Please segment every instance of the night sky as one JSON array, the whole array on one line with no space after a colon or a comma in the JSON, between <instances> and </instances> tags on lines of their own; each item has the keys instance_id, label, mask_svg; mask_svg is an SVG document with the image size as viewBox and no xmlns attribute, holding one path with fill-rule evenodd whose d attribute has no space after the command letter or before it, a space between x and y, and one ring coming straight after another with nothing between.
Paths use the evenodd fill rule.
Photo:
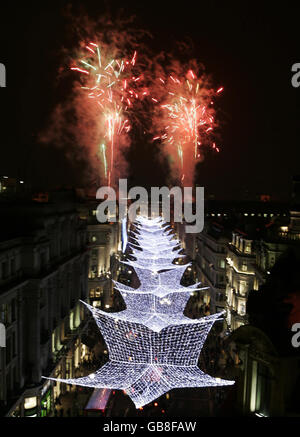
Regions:
<instances>
[{"instance_id":1,"label":"night sky","mask_svg":"<svg viewBox=\"0 0 300 437\"><path fill-rule=\"evenodd\" d=\"M80 1L74 2L55 1L47 3L43 2L1 5L0 30L0 62L5 64L7 72L7 88L0 88L1 132L1 148L0 173L23 178L37 188L60 186L83 186L85 182L83 175L87 169L84 162L69 162L63 149L39 145L36 139L40 131L47 123L54 105L68 95L68 84L60 85L58 78L58 72L64 62L61 49L77 42L69 40L67 20L63 12L67 4L72 3L75 14L80 3L84 4L86 12L92 16L104 14L108 7L114 13L126 3L126 15L136 15L137 24L152 33L151 47L153 51L168 50L174 47L174 41L193 40L193 55L204 64L218 86L224 85L225 90L219 101L222 121L221 134L221 153L210 155L198 166L196 182L218 198L242 198L247 190L250 197L260 193L271 194L274 199L285 200L289 198L291 187L291 177L300 173L299 163L300 115L300 88L293 88L291 84L291 66L300 60L300 53L297 21L300 10L290 6L283 10L267 2L211 2L192 1L188 2ZM130 178L134 184L163 184L164 166L156 160L157 155L144 140L138 137L130 155Z\"/></svg>"}]
</instances>

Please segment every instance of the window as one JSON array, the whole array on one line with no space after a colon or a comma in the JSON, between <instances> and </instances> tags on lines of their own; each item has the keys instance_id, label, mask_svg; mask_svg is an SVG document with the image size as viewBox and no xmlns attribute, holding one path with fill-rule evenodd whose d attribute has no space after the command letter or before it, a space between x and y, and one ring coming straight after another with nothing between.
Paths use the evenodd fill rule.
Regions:
<instances>
[{"instance_id":1,"label":"window","mask_svg":"<svg viewBox=\"0 0 300 437\"><path fill-rule=\"evenodd\" d=\"M246 291L246 281L241 280L240 283L240 285L239 290L242 295L244 295Z\"/></svg>"},{"instance_id":2,"label":"window","mask_svg":"<svg viewBox=\"0 0 300 437\"><path fill-rule=\"evenodd\" d=\"M239 238L240 237L236 236L235 241L235 245L238 249L240 244Z\"/></svg>"},{"instance_id":3,"label":"window","mask_svg":"<svg viewBox=\"0 0 300 437\"><path fill-rule=\"evenodd\" d=\"M8 306L7 304L3 304L1 305L0 306L0 322L4 323L2 324L7 324L8 322Z\"/></svg>"},{"instance_id":4,"label":"window","mask_svg":"<svg viewBox=\"0 0 300 437\"><path fill-rule=\"evenodd\" d=\"M10 363L11 359L12 352L11 341L11 337L8 337L6 341L6 365L8 365Z\"/></svg>"},{"instance_id":5,"label":"window","mask_svg":"<svg viewBox=\"0 0 300 437\"><path fill-rule=\"evenodd\" d=\"M40 268L42 268L46 266L46 256L45 252L41 252L40 255Z\"/></svg>"},{"instance_id":6,"label":"window","mask_svg":"<svg viewBox=\"0 0 300 437\"><path fill-rule=\"evenodd\" d=\"M15 357L16 355L16 334L17 333L13 332L12 337L12 357Z\"/></svg>"},{"instance_id":7,"label":"window","mask_svg":"<svg viewBox=\"0 0 300 437\"><path fill-rule=\"evenodd\" d=\"M46 289L42 288L40 290L39 296L40 308L43 308L46 304Z\"/></svg>"},{"instance_id":8,"label":"window","mask_svg":"<svg viewBox=\"0 0 300 437\"><path fill-rule=\"evenodd\" d=\"M239 308L239 313L241 316L245 315L246 311L245 310L245 303L240 303Z\"/></svg>"},{"instance_id":9,"label":"window","mask_svg":"<svg viewBox=\"0 0 300 437\"><path fill-rule=\"evenodd\" d=\"M224 275L218 275L218 280L219 284L223 284L225 280L225 279Z\"/></svg>"},{"instance_id":10,"label":"window","mask_svg":"<svg viewBox=\"0 0 300 437\"><path fill-rule=\"evenodd\" d=\"M248 270L247 265L247 263L243 262L242 265L242 271L247 271Z\"/></svg>"},{"instance_id":11,"label":"window","mask_svg":"<svg viewBox=\"0 0 300 437\"><path fill-rule=\"evenodd\" d=\"M91 272L93 277L96 277L97 275L97 265L92 265L91 268Z\"/></svg>"},{"instance_id":12,"label":"window","mask_svg":"<svg viewBox=\"0 0 300 437\"><path fill-rule=\"evenodd\" d=\"M95 297L97 298L101 297L102 291L99 287L98 287L95 292Z\"/></svg>"},{"instance_id":13,"label":"window","mask_svg":"<svg viewBox=\"0 0 300 437\"><path fill-rule=\"evenodd\" d=\"M255 411L261 413L265 415L269 415L270 397L270 381L271 377L269 369L264 363L258 362L257 365L256 389L255 398Z\"/></svg>"},{"instance_id":14,"label":"window","mask_svg":"<svg viewBox=\"0 0 300 437\"><path fill-rule=\"evenodd\" d=\"M239 249L242 253L243 252L244 244L244 240L241 238L240 237Z\"/></svg>"},{"instance_id":15,"label":"window","mask_svg":"<svg viewBox=\"0 0 300 437\"><path fill-rule=\"evenodd\" d=\"M15 260L13 257L10 261L10 271L11 275L14 275L15 273Z\"/></svg>"},{"instance_id":16,"label":"window","mask_svg":"<svg viewBox=\"0 0 300 437\"><path fill-rule=\"evenodd\" d=\"M97 258L98 254L98 249L93 249L92 252L92 256L93 258Z\"/></svg>"},{"instance_id":17,"label":"window","mask_svg":"<svg viewBox=\"0 0 300 437\"><path fill-rule=\"evenodd\" d=\"M8 275L8 266L6 261L2 262L2 268L1 266L2 274L2 279L6 279Z\"/></svg>"},{"instance_id":18,"label":"window","mask_svg":"<svg viewBox=\"0 0 300 437\"><path fill-rule=\"evenodd\" d=\"M221 302L225 301L225 297L224 294L219 292L220 293L216 293L216 300L217 302Z\"/></svg>"},{"instance_id":19,"label":"window","mask_svg":"<svg viewBox=\"0 0 300 437\"><path fill-rule=\"evenodd\" d=\"M220 260L220 268L225 268L225 260L221 259L223 260Z\"/></svg>"},{"instance_id":20,"label":"window","mask_svg":"<svg viewBox=\"0 0 300 437\"><path fill-rule=\"evenodd\" d=\"M246 242L245 243L245 253L250 254L251 254L251 243L252 242L248 241Z\"/></svg>"},{"instance_id":21,"label":"window","mask_svg":"<svg viewBox=\"0 0 300 437\"><path fill-rule=\"evenodd\" d=\"M37 397L28 397L30 398L25 398L24 403L24 409L26 410L34 408L37 406Z\"/></svg>"},{"instance_id":22,"label":"window","mask_svg":"<svg viewBox=\"0 0 300 437\"><path fill-rule=\"evenodd\" d=\"M17 371L16 367L13 367L12 380L13 386L13 390L16 385L17 381Z\"/></svg>"},{"instance_id":23,"label":"window","mask_svg":"<svg viewBox=\"0 0 300 437\"><path fill-rule=\"evenodd\" d=\"M14 299L16 298L12 299L11 304L11 320L13 323L16 319L16 299Z\"/></svg>"},{"instance_id":24,"label":"window","mask_svg":"<svg viewBox=\"0 0 300 437\"><path fill-rule=\"evenodd\" d=\"M71 375L70 370L70 364L67 360L66 365L66 378L70 378Z\"/></svg>"}]
</instances>

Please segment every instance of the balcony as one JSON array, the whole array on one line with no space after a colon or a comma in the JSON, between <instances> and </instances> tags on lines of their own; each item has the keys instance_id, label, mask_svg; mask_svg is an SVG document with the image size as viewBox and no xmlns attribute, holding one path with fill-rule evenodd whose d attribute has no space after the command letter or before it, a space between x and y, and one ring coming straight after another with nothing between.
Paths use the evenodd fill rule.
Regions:
<instances>
[{"instance_id":1,"label":"balcony","mask_svg":"<svg viewBox=\"0 0 300 437\"><path fill-rule=\"evenodd\" d=\"M255 254L253 253L249 253L243 252L236 248L232 243L228 243L228 250L235 254L236 255L240 257L244 257L248 259L251 258L255 258Z\"/></svg>"},{"instance_id":2,"label":"balcony","mask_svg":"<svg viewBox=\"0 0 300 437\"><path fill-rule=\"evenodd\" d=\"M20 285L27 280L25 273L22 269L20 269L11 275L9 275L5 277L0 280L1 288L1 292L4 292L19 285Z\"/></svg>"}]
</instances>

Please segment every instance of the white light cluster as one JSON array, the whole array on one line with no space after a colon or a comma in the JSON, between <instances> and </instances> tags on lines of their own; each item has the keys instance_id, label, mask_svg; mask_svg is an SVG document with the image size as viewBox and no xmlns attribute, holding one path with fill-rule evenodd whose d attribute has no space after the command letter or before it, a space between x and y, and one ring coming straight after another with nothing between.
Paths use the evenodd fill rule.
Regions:
<instances>
[{"instance_id":1,"label":"white light cluster","mask_svg":"<svg viewBox=\"0 0 300 437\"><path fill-rule=\"evenodd\" d=\"M185 287L180 284L185 268L191 264L179 265L173 263L175 259L181 258L179 244L172 232L161 218L149 219L138 216L135 223L136 230L130 237L136 243L128 243L132 251L130 256L136 259L123 262L134 268L140 283L139 288L132 288L114 280L115 288L121 293L126 305L126 310L109 314L85 303L91 312L105 340L109 353L109 361L100 369L89 376L73 379L56 379L62 382L97 388L123 389L129 395L137 408L149 403L174 388L230 385L235 382L212 377L201 371L197 365L201 349L214 322L220 319L223 313L219 313L198 319L191 319L182 314L191 294L198 290L200 284Z\"/></svg>"}]
</instances>

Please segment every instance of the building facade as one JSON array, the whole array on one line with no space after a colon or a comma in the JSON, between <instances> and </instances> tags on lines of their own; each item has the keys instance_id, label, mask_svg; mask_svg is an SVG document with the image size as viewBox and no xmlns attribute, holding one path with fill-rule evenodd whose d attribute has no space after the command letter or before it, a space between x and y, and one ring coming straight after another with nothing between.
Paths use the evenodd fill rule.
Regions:
<instances>
[{"instance_id":1,"label":"building facade","mask_svg":"<svg viewBox=\"0 0 300 437\"><path fill-rule=\"evenodd\" d=\"M226 255L227 245L228 239L224 232L223 227L217 223L213 223L206 226L202 233L198 234L196 240L196 264L198 272L198 277L204 286L208 286L210 288L203 292L203 298L205 305L208 305L211 313L215 313L225 309L226 299L226 284L225 277Z\"/></svg>"},{"instance_id":2,"label":"building facade","mask_svg":"<svg viewBox=\"0 0 300 437\"><path fill-rule=\"evenodd\" d=\"M86 221L87 225L87 236L89 255L88 280L88 291L89 299L92 305L104 309L110 308L112 304L114 291L112 279L117 279L120 269L119 262L122 252L122 243L121 226L120 222L113 217L112 222L103 223L97 222L96 213L97 204L93 201L87 201L80 209L80 217Z\"/></svg>"},{"instance_id":3,"label":"building facade","mask_svg":"<svg viewBox=\"0 0 300 437\"><path fill-rule=\"evenodd\" d=\"M15 204L10 212L11 216L22 214L26 224L25 213L31 225L20 229L13 229L8 232L8 226L14 227L12 223L6 222L7 232L2 235L0 246L0 322L4 324L6 333L6 347L0 349L0 400L2 413L9 416L49 416L53 411L55 399L67 388L52 383L41 376L70 377L75 375L80 361L88 351L85 345L81 343L81 335L84 330L85 312L78 299L87 300L88 259L86 225L79 217L73 203L64 199L43 204L30 203L22 206ZM4 238L15 232L19 234L18 238ZM4 208L8 205L0 205Z\"/></svg>"},{"instance_id":4,"label":"building facade","mask_svg":"<svg viewBox=\"0 0 300 437\"><path fill-rule=\"evenodd\" d=\"M247 324L246 304L249 291L255 288L255 271L254 267L255 261L254 242L244 232L236 230L237 231L232 232L232 241L228 243L227 249L226 266L226 316L227 326L230 331L234 330L243 325Z\"/></svg>"},{"instance_id":5,"label":"building facade","mask_svg":"<svg viewBox=\"0 0 300 437\"><path fill-rule=\"evenodd\" d=\"M236 381L235 386L236 396L233 407L235 413L246 416L269 417L300 416L299 402L297 400L299 385L300 381L299 376L299 370L300 360L299 355L283 354L276 348L269 337L262 330L250 325L241 327L233 332L228 338L229 348L234 359L234 368L231 368L231 377Z\"/></svg>"}]
</instances>

